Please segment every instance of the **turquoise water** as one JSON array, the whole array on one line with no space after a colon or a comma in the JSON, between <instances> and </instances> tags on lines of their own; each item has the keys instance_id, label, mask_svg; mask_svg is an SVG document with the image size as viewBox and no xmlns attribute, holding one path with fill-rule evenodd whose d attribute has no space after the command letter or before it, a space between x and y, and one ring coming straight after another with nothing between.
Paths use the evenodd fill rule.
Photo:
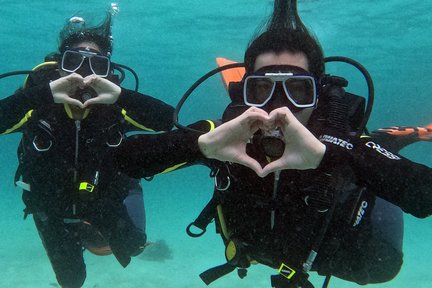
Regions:
<instances>
[{"instance_id":1,"label":"turquoise water","mask_svg":"<svg viewBox=\"0 0 432 288\"><path fill-rule=\"evenodd\" d=\"M369 129L393 125L425 125L432 122L429 86L432 69L432 39L430 29L432 22L432 3L428 1L364 1L311 0L299 2L300 14L304 21L317 35L327 56L340 55L352 57L364 64L375 80L376 100ZM131 66L139 74L141 83L140 90L175 105L186 89L201 75L215 67L215 57L221 56L240 61L247 43L262 20L272 10L272 1L255 0L221 1L168 0L161 1L119 1L121 11L116 18L113 31L115 39L113 61ZM88 276L85 287L205 287L197 275L210 267L224 263L223 246L211 225L206 235L198 239L191 239L184 232L185 228L198 214L211 195L212 183L207 170L201 167L193 167L144 183L149 239L158 243L164 240L168 247L160 257L139 256L125 270L111 257L97 257L86 253ZM0 243L0 287L56 287L55 278L32 221L22 221L22 204L19 190L13 186L18 135L1 137L0 172L0 188L3 198L0 202L0 223L2 239ZM78 10L104 11L108 3L103 1L26 1L2 1L0 23L0 64L0 73L15 70L29 69L40 63L46 54L56 49L57 34L65 20ZM405 263L399 275L391 282L366 287L399 288L414 285L418 288L430 288L432 281L430 271L432 251L428 243L432 240L431 219L421 220L405 216ZM219 117L228 101L219 79L215 77L192 96L181 116L181 121L187 123L203 118ZM269 275L275 271L257 266L250 269L248 277L241 281L234 273L214 283L210 287L269 287ZM432 166L431 143L418 143L404 150L403 154L413 160ZM365 94L365 88L360 76L345 67L329 66L330 72L341 73L351 79L350 91ZM9 95L24 81L21 76L0 80L1 98ZM330 287L350 288L358 285L334 279ZM323 279L312 275L315 286L320 287ZM126 86L133 87L133 81L127 81Z\"/></svg>"}]
</instances>

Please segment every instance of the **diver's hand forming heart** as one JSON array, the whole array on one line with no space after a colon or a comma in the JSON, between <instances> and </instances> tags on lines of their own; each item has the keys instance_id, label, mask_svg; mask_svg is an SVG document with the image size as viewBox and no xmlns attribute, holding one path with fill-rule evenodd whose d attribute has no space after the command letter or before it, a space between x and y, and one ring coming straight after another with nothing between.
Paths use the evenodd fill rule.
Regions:
<instances>
[{"instance_id":1,"label":"diver's hand forming heart","mask_svg":"<svg viewBox=\"0 0 432 288\"><path fill-rule=\"evenodd\" d=\"M96 91L97 95L96 97L89 99L84 102L84 108L88 107L95 104L106 104L104 105L114 104L118 99L120 95L121 91L120 87L114 83L104 78L94 75L90 75L85 77L83 81L84 85L92 88Z\"/></svg>"},{"instance_id":2,"label":"diver's hand forming heart","mask_svg":"<svg viewBox=\"0 0 432 288\"><path fill-rule=\"evenodd\" d=\"M268 129L269 117L265 111L257 108L252 107L236 118L221 125L214 130L200 136L198 142L200 149L204 156L222 161L228 161L237 163L248 167L254 170L259 176L263 173L261 165L246 153L246 145L254 133L259 129Z\"/></svg>"},{"instance_id":3,"label":"diver's hand forming heart","mask_svg":"<svg viewBox=\"0 0 432 288\"><path fill-rule=\"evenodd\" d=\"M314 169L318 167L324 155L326 148L306 127L302 125L287 107L283 107L274 110L269 114L269 118L267 124L274 127L279 127L282 131L285 144L284 154L278 159L271 162L264 167L261 171L256 173L263 178L270 173L280 170L289 169L297 169L301 170L308 169Z\"/></svg>"},{"instance_id":4,"label":"diver's hand forming heart","mask_svg":"<svg viewBox=\"0 0 432 288\"><path fill-rule=\"evenodd\" d=\"M54 103L65 103L77 106L83 109L95 104L105 104L107 105L115 103L118 99L121 92L121 88L113 82L95 75L91 75L84 78L80 75L76 73L71 74L51 82L50 87L53 97ZM83 103L78 99L74 98L74 97L79 89L85 89L86 87L90 87L95 90L97 96L88 100Z\"/></svg>"},{"instance_id":5,"label":"diver's hand forming heart","mask_svg":"<svg viewBox=\"0 0 432 288\"><path fill-rule=\"evenodd\" d=\"M84 109L84 104L77 99L73 98L73 97L78 89L83 89L85 85L84 82L84 78L78 74L74 73L58 79L49 83L50 87L53 97L54 103L65 103L77 106Z\"/></svg>"}]
</instances>

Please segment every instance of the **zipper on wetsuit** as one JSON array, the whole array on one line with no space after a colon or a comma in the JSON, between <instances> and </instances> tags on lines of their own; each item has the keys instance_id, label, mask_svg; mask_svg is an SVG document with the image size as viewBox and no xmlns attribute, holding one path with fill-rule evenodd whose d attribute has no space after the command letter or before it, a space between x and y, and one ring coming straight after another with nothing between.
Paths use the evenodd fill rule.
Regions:
<instances>
[{"instance_id":1,"label":"zipper on wetsuit","mask_svg":"<svg viewBox=\"0 0 432 288\"><path fill-rule=\"evenodd\" d=\"M78 165L79 146L79 136L81 128L81 121L79 120L75 120L76 133L75 134L75 149L74 168L74 177L73 181L75 185L77 181ZM76 213L76 204L74 203L72 208L73 210L73 215L77 214Z\"/></svg>"},{"instance_id":2,"label":"zipper on wetsuit","mask_svg":"<svg viewBox=\"0 0 432 288\"><path fill-rule=\"evenodd\" d=\"M274 202L277 196L278 188L279 184L280 174L281 171L275 171L274 174L274 181L272 199L272 204L271 217L270 222L271 220L271 229L275 228L274 227L275 221L275 213Z\"/></svg>"}]
</instances>

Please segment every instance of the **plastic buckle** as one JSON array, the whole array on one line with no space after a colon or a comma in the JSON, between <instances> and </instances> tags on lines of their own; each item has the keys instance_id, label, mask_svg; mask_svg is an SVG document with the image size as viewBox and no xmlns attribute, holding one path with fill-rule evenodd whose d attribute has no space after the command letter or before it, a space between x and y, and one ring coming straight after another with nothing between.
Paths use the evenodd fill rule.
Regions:
<instances>
[{"instance_id":1,"label":"plastic buckle","mask_svg":"<svg viewBox=\"0 0 432 288\"><path fill-rule=\"evenodd\" d=\"M93 192L95 186L87 182L81 182L79 186L79 190L81 191L83 190L91 193L92 192Z\"/></svg>"},{"instance_id":2,"label":"plastic buckle","mask_svg":"<svg viewBox=\"0 0 432 288\"><path fill-rule=\"evenodd\" d=\"M283 263L282 263L278 271L282 276L290 280L296 273L296 271Z\"/></svg>"}]
</instances>

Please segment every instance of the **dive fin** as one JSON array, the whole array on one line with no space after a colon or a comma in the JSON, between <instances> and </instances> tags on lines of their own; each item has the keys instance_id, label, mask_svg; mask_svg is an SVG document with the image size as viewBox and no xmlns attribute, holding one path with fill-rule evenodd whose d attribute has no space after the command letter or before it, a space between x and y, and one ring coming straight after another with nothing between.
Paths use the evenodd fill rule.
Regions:
<instances>
[{"instance_id":1,"label":"dive fin","mask_svg":"<svg viewBox=\"0 0 432 288\"><path fill-rule=\"evenodd\" d=\"M376 130L371 133L371 137L375 139L387 148L394 152L398 152L405 147L419 141L427 141L432 142L432 123L426 126L422 127L402 126L394 126L386 128L380 128Z\"/></svg>"},{"instance_id":2,"label":"dive fin","mask_svg":"<svg viewBox=\"0 0 432 288\"><path fill-rule=\"evenodd\" d=\"M234 68L221 71L221 74L224 85L227 90L230 82L240 82L242 79L245 73L245 68L243 67L236 67L238 68ZM216 60L218 67L221 67L230 64L238 63L235 61L220 57L217 57Z\"/></svg>"}]
</instances>

